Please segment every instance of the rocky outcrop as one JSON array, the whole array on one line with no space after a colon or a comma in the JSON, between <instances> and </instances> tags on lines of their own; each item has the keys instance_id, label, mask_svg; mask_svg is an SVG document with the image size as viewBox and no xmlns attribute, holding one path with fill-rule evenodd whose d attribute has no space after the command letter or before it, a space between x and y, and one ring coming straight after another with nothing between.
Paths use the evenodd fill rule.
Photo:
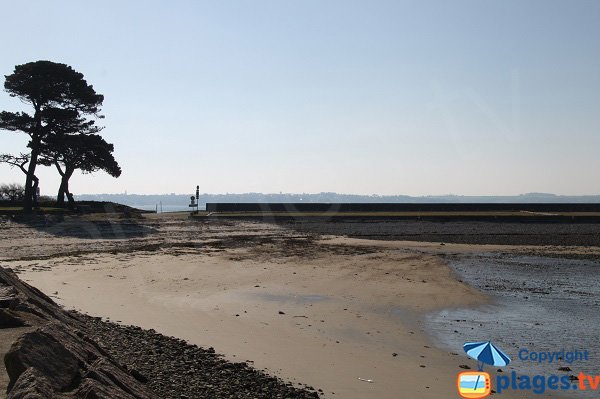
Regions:
<instances>
[{"instance_id":1,"label":"rocky outcrop","mask_svg":"<svg viewBox=\"0 0 600 399\"><path fill-rule=\"evenodd\" d=\"M93 340L86 331L85 324L80 316L75 313L65 311L40 291L19 280L17 276L9 270L0 268L0 335L4 329L28 326L32 327L14 342L4 357L4 361L9 380L7 399L51 399L76 398L99 399L149 399L157 397L139 380L131 374Z\"/></svg>"}]
</instances>

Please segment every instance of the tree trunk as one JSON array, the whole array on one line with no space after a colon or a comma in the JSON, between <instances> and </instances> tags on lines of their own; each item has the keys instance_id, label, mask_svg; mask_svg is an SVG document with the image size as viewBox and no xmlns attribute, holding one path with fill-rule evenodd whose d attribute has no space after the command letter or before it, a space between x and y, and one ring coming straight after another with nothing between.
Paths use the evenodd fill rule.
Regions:
<instances>
[{"instance_id":1,"label":"tree trunk","mask_svg":"<svg viewBox=\"0 0 600 399\"><path fill-rule=\"evenodd\" d=\"M58 193L57 198L57 206L60 207L64 207L65 201L64 197L65 195L65 187L68 183L68 182L65 176L63 175L61 179L61 184L60 184Z\"/></svg>"},{"instance_id":2,"label":"tree trunk","mask_svg":"<svg viewBox=\"0 0 600 399\"><path fill-rule=\"evenodd\" d=\"M64 193L66 194L68 201L68 205L69 209L74 209L75 205L74 197L73 196L71 192L70 194L69 187L69 180L73 174L74 170L72 170L66 169L63 177L62 180L64 183ZM62 187L62 182L61 185Z\"/></svg>"},{"instance_id":3,"label":"tree trunk","mask_svg":"<svg viewBox=\"0 0 600 399\"><path fill-rule=\"evenodd\" d=\"M61 182L59 188L59 190L57 196L57 206L62 208L64 205L65 186L68 185L68 179L65 175L65 174L61 168L59 162L55 160L54 164L59 173L61 177Z\"/></svg>"},{"instance_id":4,"label":"tree trunk","mask_svg":"<svg viewBox=\"0 0 600 399\"><path fill-rule=\"evenodd\" d=\"M26 178L24 198L24 206L23 210L26 212L31 212L35 204L36 190L34 186L35 175L35 171L37 164L37 160L39 153L39 140L32 140L32 145L31 158L28 167Z\"/></svg>"},{"instance_id":5,"label":"tree trunk","mask_svg":"<svg viewBox=\"0 0 600 399\"><path fill-rule=\"evenodd\" d=\"M66 193L68 200L68 208L71 210L75 209L75 202L73 194L69 192Z\"/></svg>"},{"instance_id":6,"label":"tree trunk","mask_svg":"<svg viewBox=\"0 0 600 399\"><path fill-rule=\"evenodd\" d=\"M36 198L37 197L36 188L34 188L35 170L37 165L41 142L42 126L41 108L37 102L34 102L35 114L34 113L35 125L35 129L34 133L31 137L30 147L31 149L31 154L26 177L24 205L23 209L25 213L29 213L32 212L33 208L37 201Z\"/></svg>"},{"instance_id":7,"label":"tree trunk","mask_svg":"<svg viewBox=\"0 0 600 399\"><path fill-rule=\"evenodd\" d=\"M32 204L35 209L39 209L38 196L39 178L38 178L34 175L32 176L33 184L32 188L33 192L33 199Z\"/></svg>"}]
</instances>

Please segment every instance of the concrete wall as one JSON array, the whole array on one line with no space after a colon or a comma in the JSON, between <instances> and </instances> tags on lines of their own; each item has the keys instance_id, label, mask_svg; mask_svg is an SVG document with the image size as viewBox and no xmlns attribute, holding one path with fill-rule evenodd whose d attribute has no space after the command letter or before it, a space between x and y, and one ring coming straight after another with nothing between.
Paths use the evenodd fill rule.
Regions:
<instances>
[{"instance_id":1,"label":"concrete wall","mask_svg":"<svg viewBox=\"0 0 600 399\"><path fill-rule=\"evenodd\" d=\"M600 203L206 203L206 210L210 212L427 212L436 211L440 212L455 211L471 212L478 211L518 211L541 212L600 212Z\"/></svg>"}]
</instances>

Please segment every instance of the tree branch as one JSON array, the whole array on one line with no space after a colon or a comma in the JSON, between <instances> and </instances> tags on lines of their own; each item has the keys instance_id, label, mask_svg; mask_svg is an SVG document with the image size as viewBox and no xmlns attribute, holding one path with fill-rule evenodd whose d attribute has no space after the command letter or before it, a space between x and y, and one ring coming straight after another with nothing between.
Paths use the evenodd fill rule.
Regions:
<instances>
[{"instance_id":1,"label":"tree branch","mask_svg":"<svg viewBox=\"0 0 600 399\"><path fill-rule=\"evenodd\" d=\"M0 163L4 163L8 164L12 167L16 166L17 167L26 174L29 173L25 167L30 159L29 155L21 153L21 154L17 156L9 154L0 154Z\"/></svg>"}]
</instances>

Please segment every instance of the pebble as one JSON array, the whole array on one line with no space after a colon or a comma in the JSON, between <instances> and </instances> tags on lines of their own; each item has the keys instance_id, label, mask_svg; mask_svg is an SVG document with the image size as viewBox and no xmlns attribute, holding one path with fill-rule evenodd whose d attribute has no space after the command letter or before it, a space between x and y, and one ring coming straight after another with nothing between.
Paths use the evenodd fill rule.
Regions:
<instances>
[{"instance_id":1,"label":"pebble","mask_svg":"<svg viewBox=\"0 0 600 399\"><path fill-rule=\"evenodd\" d=\"M295 388L289 383L249 366L247 362L231 362L216 354L214 348L202 348L177 338L164 336L153 330L145 330L135 326L124 326L82 315L89 336L121 364L137 380L144 383L161 398L168 399L195 398L236 399L319 399L319 394L314 388L303 385Z\"/></svg>"}]
</instances>

